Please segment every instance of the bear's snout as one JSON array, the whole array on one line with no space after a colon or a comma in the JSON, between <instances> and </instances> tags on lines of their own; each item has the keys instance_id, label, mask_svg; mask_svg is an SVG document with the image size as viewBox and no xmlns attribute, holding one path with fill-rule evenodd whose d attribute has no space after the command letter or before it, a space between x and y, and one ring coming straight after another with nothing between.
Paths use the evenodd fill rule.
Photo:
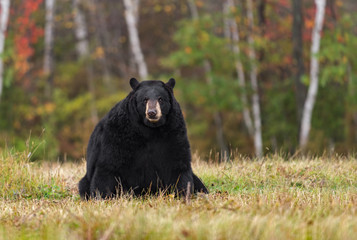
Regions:
<instances>
[{"instance_id":1,"label":"bear's snout","mask_svg":"<svg viewBox=\"0 0 357 240\"><path fill-rule=\"evenodd\" d=\"M153 109L149 110L147 114L148 114L149 118L155 118L157 113L156 109Z\"/></svg>"},{"instance_id":2,"label":"bear's snout","mask_svg":"<svg viewBox=\"0 0 357 240\"><path fill-rule=\"evenodd\" d=\"M160 105L158 101L156 100L148 100L146 104L146 118L151 122L155 122L159 121L162 115Z\"/></svg>"}]
</instances>

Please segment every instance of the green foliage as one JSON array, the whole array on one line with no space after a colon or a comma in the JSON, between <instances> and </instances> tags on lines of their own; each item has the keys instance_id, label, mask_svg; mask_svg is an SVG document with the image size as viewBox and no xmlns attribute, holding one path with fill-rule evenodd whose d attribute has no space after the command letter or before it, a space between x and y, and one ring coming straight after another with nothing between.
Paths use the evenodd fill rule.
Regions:
<instances>
[{"instance_id":1,"label":"green foliage","mask_svg":"<svg viewBox=\"0 0 357 240\"><path fill-rule=\"evenodd\" d=\"M8 33L8 37L6 39L5 37L5 42L4 51L1 57L2 60L4 65L3 87L7 90L15 80L15 73L16 71L14 66L13 63L14 62L13 57L15 56L14 43L12 40L12 33Z\"/></svg>"},{"instance_id":2,"label":"green foliage","mask_svg":"<svg viewBox=\"0 0 357 240\"><path fill-rule=\"evenodd\" d=\"M345 136L345 132L343 131L345 123L344 115L346 111L344 101L343 99L339 104L335 104L335 101L343 96L346 91L346 87L338 83L333 82L329 82L325 87L320 89L319 96L316 101L316 107L313 113L311 136L311 140L310 148L315 152L320 154L328 149L326 146L329 146L329 150L335 150L339 152L343 152L347 150L345 145L344 147L343 140ZM335 91L331 91L332 88Z\"/></svg>"},{"instance_id":3,"label":"green foliage","mask_svg":"<svg viewBox=\"0 0 357 240\"><path fill-rule=\"evenodd\" d=\"M84 150L94 126L90 115L91 111L92 97L90 93L84 93L73 98L71 98L64 92L57 88L54 95L54 102L56 107L53 113L50 117L53 126L56 126L54 137L59 138L62 142L60 146L61 147L60 152L66 152L69 159L80 160L84 155ZM114 105L125 97L128 94L124 92L120 92L111 95L107 95L102 97L96 101L94 103L100 117L104 116ZM67 124L70 120L71 124Z\"/></svg>"},{"instance_id":4,"label":"green foliage","mask_svg":"<svg viewBox=\"0 0 357 240\"><path fill-rule=\"evenodd\" d=\"M355 143L349 146L346 146L343 142L351 133L355 131L353 126L349 122L348 118L356 112L357 106L356 88L357 78L357 62L355 58L357 51L357 37L353 31L354 25L350 24L357 18L349 14L344 14L333 30L327 31L322 38L321 49L319 56L321 63L320 83L323 88L320 92L317 101L314 116L320 116L313 118L313 122L314 130L312 132L312 141L314 146L321 152L328 145L333 142L338 151L346 151L346 147L355 148ZM340 130L345 128L345 132Z\"/></svg>"},{"instance_id":5,"label":"green foliage","mask_svg":"<svg viewBox=\"0 0 357 240\"><path fill-rule=\"evenodd\" d=\"M288 82L284 81L275 83L272 87L266 89L263 100L264 104L262 110L262 114L264 122L263 127L264 139L267 147L271 150L276 151L291 152L298 143L298 127L298 119L296 111L296 105L294 93L291 86L292 81ZM276 149L278 145L280 149Z\"/></svg>"},{"instance_id":6,"label":"green foliage","mask_svg":"<svg viewBox=\"0 0 357 240\"><path fill-rule=\"evenodd\" d=\"M324 37L322 42L320 58L322 62L322 67L320 85L325 86L328 81L333 81L341 83L348 81L348 77L352 77L351 74L356 74L350 71L355 69L356 64L354 56L357 54L356 47L357 49L357 38L355 34L351 33L349 29L344 29L344 25L342 21L342 26L334 31L329 33L326 37ZM350 18L342 18L346 21L350 21Z\"/></svg>"},{"instance_id":7,"label":"green foliage","mask_svg":"<svg viewBox=\"0 0 357 240\"><path fill-rule=\"evenodd\" d=\"M322 39L320 58L323 64L321 74L321 78L320 82L322 86L325 86L327 82L332 81L340 83L346 82L350 78L355 78L356 72L357 62L355 58L357 51L357 36L353 33L351 23L357 18L353 16L345 14L340 20L338 25L334 31L329 31Z\"/></svg>"},{"instance_id":8,"label":"green foliage","mask_svg":"<svg viewBox=\"0 0 357 240\"><path fill-rule=\"evenodd\" d=\"M235 82L231 79L210 74L210 78L212 79L212 83L210 84L203 82L194 81L193 79L187 81L190 83L181 86L184 96L184 100L190 103L194 103L202 107L206 111L211 113L219 110L236 111L240 111L242 107L240 102L239 95L240 90L237 81Z\"/></svg>"},{"instance_id":9,"label":"green foliage","mask_svg":"<svg viewBox=\"0 0 357 240\"><path fill-rule=\"evenodd\" d=\"M215 21L220 21L223 19L218 19L209 15L205 15L197 20L185 20L179 23L179 28L173 38L174 42L179 45L179 50L172 52L168 58L161 61L163 65L173 68L177 68L185 66L202 66L205 61L210 61L213 73L227 74L227 72L231 72L232 68L233 57L232 53L227 45L227 40L221 37L218 37L215 33Z\"/></svg>"},{"instance_id":10,"label":"green foliage","mask_svg":"<svg viewBox=\"0 0 357 240\"><path fill-rule=\"evenodd\" d=\"M181 102L186 106L195 106L199 107L200 116L197 116L197 109L186 111L186 117L189 127L189 133L194 145L202 147L202 144L207 146L206 151L212 148L215 143L206 139L198 139L196 136L208 133L214 139L215 130L208 131L212 117L212 113L218 112L240 112L243 108L240 98L240 94L246 89L240 89L238 82L235 76L234 57L229 45L228 40L216 34L219 28L216 23L222 21L222 15L218 14L212 15L204 15L196 20L183 20L178 25L178 29L173 38L178 47L176 51L172 52L169 56L160 61L163 65L176 71L179 69L183 72L192 72L192 75L180 77L183 82L177 85L182 95Z\"/></svg>"},{"instance_id":11,"label":"green foliage","mask_svg":"<svg viewBox=\"0 0 357 240\"><path fill-rule=\"evenodd\" d=\"M128 93L124 91L120 91L114 94L108 95L102 97L96 101L96 107L100 115L103 116L117 103L126 97Z\"/></svg>"},{"instance_id":12,"label":"green foliage","mask_svg":"<svg viewBox=\"0 0 357 240\"><path fill-rule=\"evenodd\" d=\"M89 108L91 99L91 95L90 93L86 93L78 96L72 99L68 99L61 90L56 90L54 95L54 100L56 103L56 110L54 113L56 119L59 123L63 123L65 124L68 119L73 119L71 120L79 119L79 120L83 119L83 120L88 118L89 116L90 109Z\"/></svg>"}]
</instances>

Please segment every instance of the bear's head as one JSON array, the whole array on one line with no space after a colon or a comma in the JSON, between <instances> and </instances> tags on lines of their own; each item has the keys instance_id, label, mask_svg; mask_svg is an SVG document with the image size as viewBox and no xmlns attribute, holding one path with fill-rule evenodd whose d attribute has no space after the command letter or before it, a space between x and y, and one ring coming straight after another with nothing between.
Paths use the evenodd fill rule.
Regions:
<instances>
[{"instance_id":1,"label":"bear's head","mask_svg":"<svg viewBox=\"0 0 357 240\"><path fill-rule=\"evenodd\" d=\"M134 98L137 112L139 116L141 122L148 127L154 128L159 127L165 124L172 105L173 98L172 91L175 85L175 81L172 77L167 83L160 81L143 81L139 83L135 78L130 78L130 85L134 92Z\"/></svg>"}]
</instances>

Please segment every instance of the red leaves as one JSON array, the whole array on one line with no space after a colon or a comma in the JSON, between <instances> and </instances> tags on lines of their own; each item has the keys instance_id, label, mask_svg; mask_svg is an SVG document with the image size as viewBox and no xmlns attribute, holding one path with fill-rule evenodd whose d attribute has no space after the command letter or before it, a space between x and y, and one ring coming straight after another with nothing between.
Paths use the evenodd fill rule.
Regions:
<instances>
[{"instance_id":1,"label":"red leaves","mask_svg":"<svg viewBox=\"0 0 357 240\"><path fill-rule=\"evenodd\" d=\"M22 36L15 36L15 47L17 51L18 57L22 58L26 58L33 55L34 51L31 47L30 44L29 38Z\"/></svg>"},{"instance_id":2,"label":"red leaves","mask_svg":"<svg viewBox=\"0 0 357 240\"><path fill-rule=\"evenodd\" d=\"M30 16L32 12L35 12L38 8L39 6L42 2L42 0L26 0L24 4L22 5L24 5L25 13L28 16Z\"/></svg>"},{"instance_id":3,"label":"red leaves","mask_svg":"<svg viewBox=\"0 0 357 240\"><path fill-rule=\"evenodd\" d=\"M28 71L30 66L27 60L34 54L34 50L33 45L37 43L38 39L43 36L43 28L36 26L36 22L33 18L33 13L37 11L39 7L43 0L26 0L23 4L19 5L16 10L18 16L15 21L15 25L14 28L16 29L14 37L15 52L17 56L14 58L15 62L15 68L19 75L22 76ZM15 11L11 11L12 14L15 14Z\"/></svg>"}]
</instances>

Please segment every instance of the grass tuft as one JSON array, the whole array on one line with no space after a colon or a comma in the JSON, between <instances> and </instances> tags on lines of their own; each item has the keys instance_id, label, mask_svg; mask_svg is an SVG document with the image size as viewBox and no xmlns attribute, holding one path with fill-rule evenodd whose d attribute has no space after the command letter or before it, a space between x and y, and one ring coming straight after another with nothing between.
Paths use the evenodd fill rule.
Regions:
<instances>
[{"instance_id":1,"label":"grass tuft","mask_svg":"<svg viewBox=\"0 0 357 240\"><path fill-rule=\"evenodd\" d=\"M52 199L58 199L70 196L70 192L66 190L66 183L53 171L48 171L48 169L39 167L36 163L30 161L30 154L26 152L17 152L8 150L1 153L0 156L0 167L1 171L0 184L0 198L5 200L24 199L32 199L34 198L39 199L43 198Z\"/></svg>"}]
</instances>

